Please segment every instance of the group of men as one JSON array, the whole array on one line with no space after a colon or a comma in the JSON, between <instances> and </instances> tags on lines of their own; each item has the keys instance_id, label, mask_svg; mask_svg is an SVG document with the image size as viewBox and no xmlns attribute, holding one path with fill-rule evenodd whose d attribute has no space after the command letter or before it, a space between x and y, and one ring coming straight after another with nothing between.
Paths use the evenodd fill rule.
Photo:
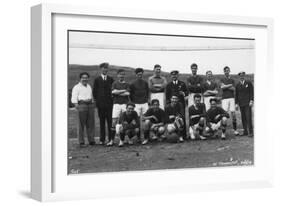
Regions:
<instances>
[{"instance_id":1,"label":"group of men","mask_svg":"<svg viewBox=\"0 0 281 206\"><path fill-rule=\"evenodd\" d=\"M165 140L168 136L176 137L178 142L182 142L187 139L186 122L186 116L189 118L188 124L190 139L206 139L206 136L214 135L221 129L221 138L225 140L227 122L231 115L233 129L235 135L239 135L235 113L239 106L244 130L243 135L253 136L252 115L252 110L254 94L253 85L250 81L245 79L245 72L239 72L239 81L237 84L230 76L230 68L226 66L223 70L225 75L218 84L214 79L211 70L206 72L206 80L197 74L198 67L195 63L191 65L191 75L187 80L187 84L179 79L179 72L175 70L170 73L172 81L168 83L166 78L161 75L161 67L158 63L154 67L154 75L148 78L148 81L143 79L144 70L141 68L135 68L136 79L129 84L125 79L125 72L122 68L117 71L117 81L108 75L109 63L103 63L99 65L100 71L100 75L96 77L92 88L89 83L89 79L90 75L86 72L80 73L80 82L73 87L71 100L78 112L79 120L79 140L80 146L85 146L84 135L84 129L86 128L89 145L96 144L94 137L94 129L95 125L94 116L94 108L97 107L100 124L100 135L99 144L110 146L114 145L114 137L119 136L119 146L123 146L126 138L128 139L128 144L133 144L132 138L136 137L139 142L146 145L149 141L156 140ZM220 89L222 91L221 106L218 106L218 95ZM107 128L108 140L106 143L105 130L105 126L107 122ZM188 106L188 115L184 110ZM140 137L143 131L143 138Z\"/></svg>"}]
</instances>

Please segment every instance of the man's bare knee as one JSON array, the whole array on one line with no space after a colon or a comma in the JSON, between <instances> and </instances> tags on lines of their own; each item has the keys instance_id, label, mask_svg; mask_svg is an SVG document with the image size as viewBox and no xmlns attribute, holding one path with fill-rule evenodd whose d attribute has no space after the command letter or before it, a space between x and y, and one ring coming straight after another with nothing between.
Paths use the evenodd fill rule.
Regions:
<instances>
[{"instance_id":1,"label":"man's bare knee","mask_svg":"<svg viewBox=\"0 0 281 206\"><path fill-rule=\"evenodd\" d=\"M204 124L205 122L205 118L203 117L201 117L199 121L199 124Z\"/></svg>"},{"instance_id":2,"label":"man's bare knee","mask_svg":"<svg viewBox=\"0 0 281 206\"><path fill-rule=\"evenodd\" d=\"M151 125L151 121L149 120L145 120L143 126L144 131L145 130L149 130Z\"/></svg>"},{"instance_id":3,"label":"man's bare knee","mask_svg":"<svg viewBox=\"0 0 281 206\"><path fill-rule=\"evenodd\" d=\"M134 132L137 133L141 130L139 128L135 128Z\"/></svg>"},{"instance_id":4,"label":"man's bare knee","mask_svg":"<svg viewBox=\"0 0 281 206\"><path fill-rule=\"evenodd\" d=\"M227 118L225 117L223 117L222 120L221 120L223 125L226 125L227 123Z\"/></svg>"},{"instance_id":5,"label":"man's bare knee","mask_svg":"<svg viewBox=\"0 0 281 206\"><path fill-rule=\"evenodd\" d=\"M158 128L158 132L159 134L163 134L165 132L165 128L161 126L161 127Z\"/></svg>"}]
</instances>

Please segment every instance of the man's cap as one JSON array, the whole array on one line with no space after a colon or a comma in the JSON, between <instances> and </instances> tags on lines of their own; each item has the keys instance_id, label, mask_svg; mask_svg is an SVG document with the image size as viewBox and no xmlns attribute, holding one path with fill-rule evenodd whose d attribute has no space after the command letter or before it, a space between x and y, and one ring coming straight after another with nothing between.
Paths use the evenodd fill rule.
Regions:
<instances>
[{"instance_id":1,"label":"man's cap","mask_svg":"<svg viewBox=\"0 0 281 206\"><path fill-rule=\"evenodd\" d=\"M135 71L136 74L141 72L142 73L145 71L141 68L136 68Z\"/></svg>"},{"instance_id":2,"label":"man's cap","mask_svg":"<svg viewBox=\"0 0 281 206\"><path fill-rule=\"evenodd\" d=\"M240 75L244 75L247 74L243 71L242 71L238 73L239 77Z\"/></svg>"},{"instance_id":3,"label":"man's cap","mask_svg":"<svg viewBox=\"0 0 281 206\"><path fill-rule=\"evenodd\" d=\"M169 73L172 75L180 74L179 73L179 71L175 70L174 70Z\"/></svg>"}]
</instances>

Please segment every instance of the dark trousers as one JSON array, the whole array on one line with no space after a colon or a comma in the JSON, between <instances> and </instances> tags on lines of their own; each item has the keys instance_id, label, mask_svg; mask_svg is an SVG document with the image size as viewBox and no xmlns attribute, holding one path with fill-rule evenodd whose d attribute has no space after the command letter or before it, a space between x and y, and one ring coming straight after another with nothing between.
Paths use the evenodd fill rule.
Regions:
<instances>
[{"instance_id":1,"label":"dark trousers","mask_svg":"<svg viewBox=\"0 0 281 206\"><path fill-rule=\"evenodd\" d=\"M94 119L95 111L94 104L79 104L77 110L78 108L78 132L79 142L80 144L84 144L85 143L84 138L84 132L85 128L86 128L88 140L89 143L94 142L94 135L95 117Z\"/></svg>"},{"instance_id":2,"label":"dark trousers","mask_svg":"<svg viewBox=\"0 0 281 206\"><path fill-rule=\"evenodd\" d=\"M105 141L105 123L107 122L108 139L110 140L112 139L111 135L112 117L112 106L110 107L98 108L98 112L100 123L100 141L104 143Z\"/></svg>"},{"instance_id":3,"label":"dark trousers","mask_svg":"<svg viewBox=\"0 0 281 206\"><path fill-rule=\"evenodd\" d=\"M252 112L251 107L247 105L248 106L240 106L241 117L242 119L242 123L244 131L244 134L249 134L247 133L253 134L252 117Z\"/></svg>"},{"instance_id":4,"label":"dark trousers","mask_svg":"<svg viewBox=\"0 0 281 206\"><path fill-rule=\"evenodd\" d=\"M182 106L183 105L184 116L183 120L184 122L183 131L182 129L181 134L185 140L187 138L187 134L186 125L187 127L186 122L186 113L185 108L186 110L186 106L185 103L186 105L185 101L181 101Z\"/></svg>"}]
</instances>

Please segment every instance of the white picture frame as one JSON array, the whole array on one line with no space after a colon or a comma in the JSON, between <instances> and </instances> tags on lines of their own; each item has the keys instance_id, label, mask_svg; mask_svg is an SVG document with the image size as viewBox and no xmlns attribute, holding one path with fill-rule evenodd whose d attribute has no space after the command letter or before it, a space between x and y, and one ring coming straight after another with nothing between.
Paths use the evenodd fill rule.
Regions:
<instances>
[{"instance_id":1,"label":"white picture frame","mask_svg":"<svg viewBox=\"0 0 281 206\"><path fill-rule=\"evenodd\" d=\"M274 135L269 129L269 116L264 111L272 104L261 97L263 93L271 94L270 88L274 88L270 78L273 74L273 20L269 18L245 17L218 15L209 15L167 12L163 13L148 11L116 10L108 8L94 8L90 7L50 4L41 4L31 8L31 41L32 57L31 62L32 80L31 89L32 95L31 106L32 110L31 149L31 197L40 201L47 201L77 199L143 194L197 191L203 191L246 188L253 187L268 187L273 185L273 143ZM57 77L64 74L64 69L58 70L54 60L57 54L62 52L62 58L68 56L64 53L65 45L59 48L54 41L54 28L59 30L61 27L55 27L61 23L53 18L61 16L84 18L85 22L81 27L87 27L87 18L97 18L106 19L107 26L111 25L116 32L125 28L118 28L113 26L113 21L119 20L124 22L124 24L131 25L137 20L144 28L148 21L169 24L177 23L179 30L174 32L180 32L180 27L184 27L187 23L195 25L199 24L207 27L211 25L228 28L227 32L219 29L212 31L215 33L221 30L224 36L230 35L231 31L241 27L241 33L231 34L240 37L247 35L254 35L257 40L256 51L256 59L255 94L256 104L255 123L256 127L255 144L255 165L247 168L220 168L186 169L163 171L153 171L97 174L77 175L68 176L65 168L67 157L62 161L62 151L65 145L55 139L55 131L59 130L56 123L64 123L56 118L67 118L55 108L55 104L64 104L66 100L59 96L61 90L56 82ZM83 20L79 19L65 24L66 26L78 24ZM260 86L261 82L266 82L267 88ZM73 29L71 27L62 29ZM125 177L122 181L117 181ZM137 182L132 182L135 178Z\"/></svg>"}]
</instances>

